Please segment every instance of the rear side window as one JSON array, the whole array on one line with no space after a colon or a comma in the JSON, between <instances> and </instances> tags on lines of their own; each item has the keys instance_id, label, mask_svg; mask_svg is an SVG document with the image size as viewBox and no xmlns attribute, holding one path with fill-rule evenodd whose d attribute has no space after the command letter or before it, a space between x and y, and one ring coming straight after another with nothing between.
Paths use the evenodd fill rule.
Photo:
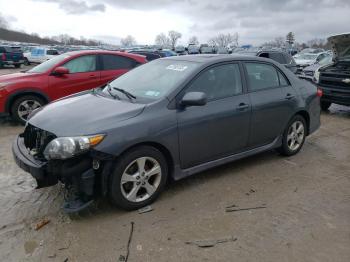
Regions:
<instances>
[{"instance_id":1,"label":"rear side window","mask_svg":"<svg viewBox=\"0 0 350 262\"><path fill-rule=\"evenodd\" d=\"M289 84L289 82L286 78L282 73L278 71L279 80L280 82L280 86L288 86Z\"/></svg>"},{"instance_id":2,"label":"rear side window","mask_svg":"<svg viewBox=\"0 0 350 262\"><path fill-rule=\"evenodd\" d=\"M284 58L283 54L275 52L271 52L270 54L269 52L269 58L277 62L282 64L286 64L286 62Z\"/></svg>"},{"instance_id":3,"label":"rear side window","mask_svg":"<svg viewBox=\"0 0 350 262\"><path fill-rule=\"evenodd\" d=\"M268 64L260 63L245 63L246 71L247 69L248 79L251 92L252 91L257 91L269 88L278 87L279 85L279 80L278 76L277 71L274 66Z\"/></svg>"},{"instance_id":4,"label":"rear side window","mask_svg":"<svg viewBox=\"0 0 350 262\"><path fill-rule=\"evenodd\" d=\"M75 58L64 64L63 67L65 67L69 69L70 73L76 73L89 72L96 71L96 56L94 55L84 55L86 56L81 56L77 58Z\"/></svg>"},{"instance_id":5,"label":"rear side window","mask_svg":"<svg viewBox=\"0 0 350 262\"><path fill-rule=\"evenodd\" d=\"M242 85L239 68L238 64L225 64L210 68L205 71L198 76L190 85L186 92L204 92L207 96L208 100L214 100L231 96L241 94L242 92Z\"/></svg>"},{"instance_id":6,"label":"rear side window","mask_svg":"<svg viewBox=\"0 0 350 262\"><path fill-rule=\"evenodd\" d=\"M135 67L137 63L132 59L125 57L117 55L109 55L103 54L102 56L101 54L102 60L103 70L111 70L126 69L130 69Z\"/></svg>"}]
</instances>

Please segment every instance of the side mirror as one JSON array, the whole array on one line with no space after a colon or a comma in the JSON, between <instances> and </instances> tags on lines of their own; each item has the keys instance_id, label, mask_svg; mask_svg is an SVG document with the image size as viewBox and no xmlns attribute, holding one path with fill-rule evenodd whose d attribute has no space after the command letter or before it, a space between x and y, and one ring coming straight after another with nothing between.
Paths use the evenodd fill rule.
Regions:
<instances>
[{"instance_id":1,"label":"side mirror","mask_svg":"<svg viewBox=\"0 0 350 262\"><path fill-rule=\"evenodd\" d=\"M57 69L56 67L52 73L53 75L60 76L67 74L69 74L69 69L68 69L64 67L57 67Z\"/></svg>"},{"instance_id":2,"label":"side mirror","mask_svg":"<svg viewBox=\"0 0 350 262\"><path fill-rule=\"evenodd\" d=\"M186 93L180 102L180 105L184 107L191 106L202 106L206 104L207 102L207 98L205 93L201 92L188 92L190 93Z\"/></svg>"}]
</instances>

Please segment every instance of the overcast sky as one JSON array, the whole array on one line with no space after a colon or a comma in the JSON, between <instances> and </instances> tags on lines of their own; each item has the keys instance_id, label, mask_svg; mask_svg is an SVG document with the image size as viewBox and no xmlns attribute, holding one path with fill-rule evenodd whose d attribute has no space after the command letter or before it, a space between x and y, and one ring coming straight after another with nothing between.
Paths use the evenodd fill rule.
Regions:
<instances>
[{"instance_id":1,"label":"overcast sky","mask_svg":"<svg viewBox=\"0 0 350 262\"><path fill-rule=\"evenodd\" d=\"M119 44L119 39L129 34L134 36L139 44L153 44L156 35L173 29L184 34L181 40L182 44L187 44L189 36L196 35L201 43L205 43L209 38L221 33L239 33L239 44L260 44L279 36L284 36L290 31L294 31L298 43L315 38L325 38L332 34L350 31L350 0L225 0L133 0L0 0L0 13L8 22L11 28L25 31L29 33L35 32L42 36L51 36L66 33L78 38L82 37L99 39L110 43Z\"/></svg>"}]
</instances>

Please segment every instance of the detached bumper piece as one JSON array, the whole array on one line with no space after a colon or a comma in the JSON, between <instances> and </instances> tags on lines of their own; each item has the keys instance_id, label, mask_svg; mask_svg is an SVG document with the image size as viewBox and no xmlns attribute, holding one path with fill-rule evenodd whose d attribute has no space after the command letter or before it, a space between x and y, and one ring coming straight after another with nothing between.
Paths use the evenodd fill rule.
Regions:
<instances>
[{"instance_id":1,"label":"detached bumper piece","mask_svg":"<svg viewBox=\"0 0 350 262\"><path fill-rule=\"evenodd\" d=\"M64 211L68 213L78 212L89 206L93 203L93 199L96 194L96 183L98 170L94 170L92 167L92 158L88 155L84 155L76 158L65 160L53 160L44 162L34 157L26 147L22 137L18 136L15 140L12 147L13 155L16 162L19 167L33 176L37 183L37 188L41 188L56 185L60 180L64 185L69 194L63 206Z\"/></svg>"}]
</instances>

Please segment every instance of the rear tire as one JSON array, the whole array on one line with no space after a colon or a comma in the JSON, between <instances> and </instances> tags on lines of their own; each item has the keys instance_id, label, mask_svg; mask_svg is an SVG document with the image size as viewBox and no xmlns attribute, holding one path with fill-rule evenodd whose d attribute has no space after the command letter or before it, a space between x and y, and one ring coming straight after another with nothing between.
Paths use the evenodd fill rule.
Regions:
<instances>
[{"instance_id":1,"label":"rear tire","mask_svg":"<svg viewBox=\"0 0 350 262\"><path fill-rule=\"evenodd\" d=\"M140 146L129 151L122 155L118 161L111 176L108 193L110 201L116 206L126 210L133 210L141 208L150 204L156 199L163 190L166 184L168 173L168 168L166 160L162 153L154 147L148 146Z\"/></svg>"},{"instance_id":2,"label":"rear tire","mask_svg":"<svg viewBox=\"0 0 350 262\"><path fill-rule=\"evenodd\" d=\"M331 105L331 104L332 103L328 102L321 101L321 104L320 105L322 110L324 111L328 111L328 110Z\"/></svg>"},{"instance_id":3,"label":"rear tire","mask_svg":"<svg viewBox=\"0 0 350 262\"><path fill-rule=\"evenodd\" d=\"M37 96L33 95L25 95L18 98L12 103L11 110L11 115L14 120L24 125L29 115L33 110L38 108L44 105L45 104L44 100Z\"/></svg>"},{"instance_id":4,"label":"rear tire","mask_svg":"<svg viewBox=\"0 0 350 262\"><path fill-rule=\"evenodd\" d=\"M305 139L307 132L307 128L305 119L300 115L295 115L289 122L283 134L282 143L282 145L278 150L282 155L287 156L291 156L297 154L301 149L305 141Z\"/></svg>"}]
</instances>

